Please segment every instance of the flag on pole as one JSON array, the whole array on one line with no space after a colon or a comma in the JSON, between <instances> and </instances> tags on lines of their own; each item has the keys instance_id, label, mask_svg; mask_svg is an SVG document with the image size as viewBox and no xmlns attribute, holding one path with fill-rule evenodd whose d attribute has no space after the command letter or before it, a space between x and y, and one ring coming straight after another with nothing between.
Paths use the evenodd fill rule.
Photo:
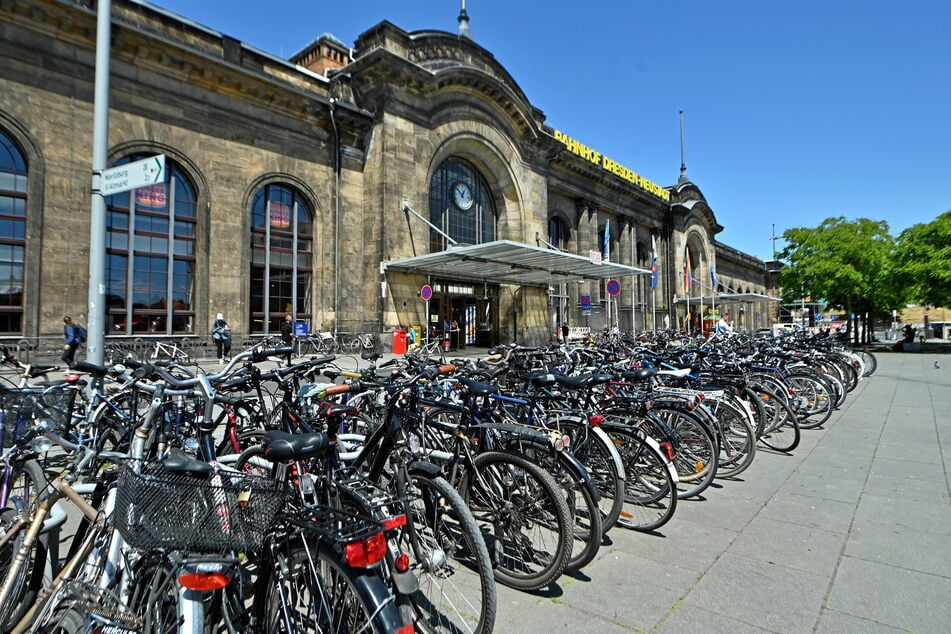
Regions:
<instances>
[{"instance_id":1,"label":"flag on pole","mask_svg":"<svg viewBox=\"0 0 951 634\"><path fill-rule=\"evenodd\" d=\"M712 285L712 292L716 293L717 283L717 279L714 265L711 264L710 272L710 276Z\"/></svg>"},{"instance_id":2,"label":"flag on pole","mask_svg":"<svg viewBox=\"0 0 951 634\"><path fill-rule=\"evenodd\" d=\"M658 282L658 274L657 253L655 237L652 234L651 270L651 280L650 285L652 289L657 288Z\"/></svg>"},{"instance_id":3,"label":"flag on pole","mask_svg":"<svg viewBox=\"0 0 951 634\"><path fill-rule=\"evenodd\" d=\"M685 256L684 279L684 288L685 294L689 294L692 285L691 268L692 270L689 248L685 247Z\"/></svg>"},{"instance_id":4,"label":"flag on pole","mask_svg":"<svg viewBox=\"0 0 951 634\"><path fill-rule=\"evenodd\" d=\"M605 222L604 239L604 262L610 262L610 222L609 220Z\"/></svg>"}]
</instances>

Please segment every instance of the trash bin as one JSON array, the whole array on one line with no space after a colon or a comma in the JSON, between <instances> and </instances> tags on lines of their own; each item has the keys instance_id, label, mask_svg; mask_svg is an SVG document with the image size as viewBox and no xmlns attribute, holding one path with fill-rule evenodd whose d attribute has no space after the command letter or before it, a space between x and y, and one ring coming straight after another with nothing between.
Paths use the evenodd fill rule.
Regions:
<instances>
[{"instance_id":1,"label":"trash bin","mask_svg":"<svg viewBox=\"0 0 951 634\"><path fill-rule=\"evenodd\" d=\"M393 354L406 354L407 350L407 331L405 330L398 329L393 331Z\"/></svg>"}]
</instances>

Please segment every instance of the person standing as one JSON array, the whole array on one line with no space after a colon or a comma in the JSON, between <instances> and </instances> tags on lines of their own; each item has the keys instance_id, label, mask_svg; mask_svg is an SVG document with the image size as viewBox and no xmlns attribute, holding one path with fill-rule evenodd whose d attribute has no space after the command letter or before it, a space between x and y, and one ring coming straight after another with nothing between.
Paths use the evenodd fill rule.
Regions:
<instances>
[{"instance_id":1,"label":"person standing","mask_svg":"<svg viewBox=\"0 0 951 634\"><path fill-rule=\"evenodd\" d=\"M223 363L227 360L230 360L231 338L230 332L231 328L224 318L222 313L217 313L216 319L211 326L212 337L215 344L219 363Z\"/></svg>"},{"instance_id":2,"label":"person standing","mask_svg":"<svg viewBox=\"0 0 951 634\"><path fill-rule=\"evenodd\" d=\"M281 327L281 337L283 345L287 347L293 347L293 320L292 315L288 313L285 315L285 319ZM291 365L292 353L288 352L286 356L286 362L288 366Z\"/></svg>"},{"instance_id":3,"label":"person standing","mask_svg":"<svg viewBox=\"0 0 951 634\"><path fill-rule=\"evenodd\" d=\"M74 365L74 358L76 351L82 343L79 328L72 320L70 316L66 315L63 319L64 323L64 351L61 357L62 361L70 367Z\"/></svg>"}]
</instances>

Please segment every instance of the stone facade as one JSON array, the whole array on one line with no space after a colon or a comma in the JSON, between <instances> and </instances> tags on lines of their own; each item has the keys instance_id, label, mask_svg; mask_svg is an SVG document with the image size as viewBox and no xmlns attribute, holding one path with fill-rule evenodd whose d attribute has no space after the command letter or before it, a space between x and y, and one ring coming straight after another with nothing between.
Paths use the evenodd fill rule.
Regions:
<instances>
[{"instance_id":1,"label":"stone facade","mask_svg":"<svg viewBox=\"0 0 951 634\"><path fill-rule=\"evenodd\" d=\"M197 203L193 292L190 296L195 335L205 335L215 312L225 312L237 333L255 331L249 316L251 256L249 211L254 194L270 183L291 187L314 214L310 330L373 331L387 341L391 329L425 323L427 307L416 295L421 285L441 281L384 271L380 263L430 253L431 227L403 209L406 204L428 217L433 177L449 158L465 160L485 180L496 215L496 238L534 245L549 239L550 219L557 218L566 229L562 247L582 255L597 247L609 222L613 261L649 269L653 235L658 246L659 284L652 292L646 275L624 280L609 316L602 284L589 281L559 288L511 287L487 280L444 293L442 306L492 324L492 341L547 342L559 322L596 327L616 322L625 329L684 325L686 309L678 303L686 247L704 263L716 262L723 289L765 294L769 290L764 263L714 241L721 228L698 188L687 180L662 189L633 177L625 168L573 152L490 53L465 37L434 31L408 33L385 21L363 33L350 53L336 41L316 42L289 62L263 53L210 28L201 28L166 11L123 0L113 0L109 145L110 163L133 154L166 154L193 182ZM63 312L86 322L96 15L90 2L65 0L1 0L0 5L0 129L24 155L29 166L23 329L8 336L34 337L58 333ZM580 315L580 296L592 296L592 315ZM754 308L765 323L769 307Z\"/></svg>"}]
</instances>

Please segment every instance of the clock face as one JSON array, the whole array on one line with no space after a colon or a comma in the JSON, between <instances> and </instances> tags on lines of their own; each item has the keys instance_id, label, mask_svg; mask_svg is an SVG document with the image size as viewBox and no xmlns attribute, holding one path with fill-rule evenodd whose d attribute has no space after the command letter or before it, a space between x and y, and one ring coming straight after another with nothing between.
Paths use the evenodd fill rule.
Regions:
<instances>
[{"instance_id":1,"label":"clock face","mask_svg":"<svg viewBox=\"0 0 951 634\"><path fill-rule=\"evenodd\" d=\"M471 208L474 202L471 190L464 182L458 182L453 187L453 198L456 205L463 210L467 210Z\"/></svg>"}]
</instances>

